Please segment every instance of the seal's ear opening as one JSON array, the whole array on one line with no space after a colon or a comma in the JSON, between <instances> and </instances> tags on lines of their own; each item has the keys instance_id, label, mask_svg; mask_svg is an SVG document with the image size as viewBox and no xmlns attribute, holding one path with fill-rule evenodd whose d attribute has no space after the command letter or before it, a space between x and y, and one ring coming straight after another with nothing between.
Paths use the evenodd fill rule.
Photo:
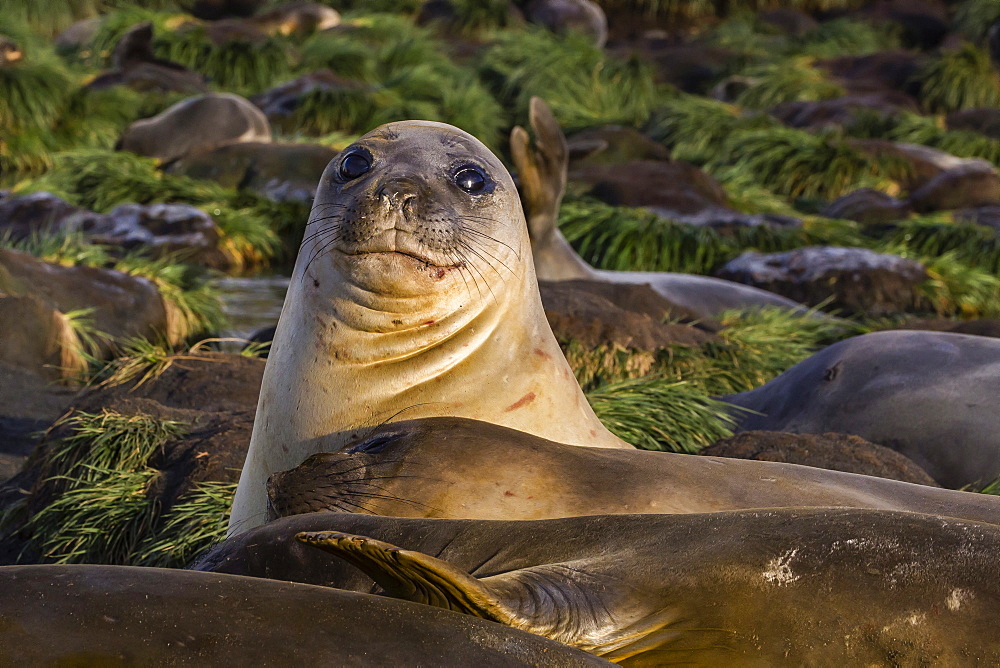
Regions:
<instances>
[{"instance_id":1,"label":"seal's ear opening","mask_svg":"<svg viewBox=\"0 0 1000 668\"><path fill-rule=\"evenodd\" d=\"M479 617L516 627L525 627L524 621L514 609L503 601L500 594L482 581L444 561L419 552L406 550L371 538L338 532L302 532L295 535L298 541L327 551L361 569L391 596Z\"/></svg>"}]
</instances>

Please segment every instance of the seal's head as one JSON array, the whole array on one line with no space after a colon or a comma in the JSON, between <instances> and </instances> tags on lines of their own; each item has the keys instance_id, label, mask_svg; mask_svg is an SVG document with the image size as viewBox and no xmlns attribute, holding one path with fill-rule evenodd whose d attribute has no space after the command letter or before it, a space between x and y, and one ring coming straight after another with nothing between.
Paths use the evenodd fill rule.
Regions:
<instances>
[{"instance_id":1,"label":"seal's head","mask_svg":"<svg viewBox=\"0 0 1000 668\"><path fill-rule=\"evenodd\" d=\"M527 249L527 237L517 191L505 167L481 142L462 130L442 123L409 121L386 124L363 136L331 162L323 175L302 250L308 257L307 273L316 274L315 265L328 260L345 280L365 290L404 298L432 290L460 289L471 294L490 296L490 278L515 266L515 262Z\"/></svg>"}]
</instances>

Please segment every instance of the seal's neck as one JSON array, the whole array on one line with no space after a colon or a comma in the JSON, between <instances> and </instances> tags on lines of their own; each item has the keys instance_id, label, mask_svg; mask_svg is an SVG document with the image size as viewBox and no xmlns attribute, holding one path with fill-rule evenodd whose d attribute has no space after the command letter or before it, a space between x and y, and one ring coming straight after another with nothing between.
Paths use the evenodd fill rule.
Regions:
<instances>
[{"instance_id":1,"label":"seal's neck","mask_svg":"<svg viewBox=\"0 0 1000 668\"><path fill-rule=\"evenodd\" d=\"M596 280L597 272L578 255L558 229L553 228L540 238L532 235L532 251L536 273L540 280L566 280L581 279Z\"/></svg>"}]
</instances>

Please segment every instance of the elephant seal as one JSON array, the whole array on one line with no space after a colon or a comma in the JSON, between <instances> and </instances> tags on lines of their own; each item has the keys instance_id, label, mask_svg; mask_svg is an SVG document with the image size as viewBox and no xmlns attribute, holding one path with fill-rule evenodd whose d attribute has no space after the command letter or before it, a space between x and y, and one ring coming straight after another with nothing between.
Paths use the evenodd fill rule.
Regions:
<instances>
[{"instance_id":1,"label":"elephant seal","mask_svg":"<svg viewBox=\"0 0 1000 668\"><path fill-rule=\"evenodd\" d=\"M441 123L411 121L386 124L368 133L330 162L321 179L267 361L250 446L234 501L229 530L245 529L265 520L266 512L265 482L270 473L289 469L317 451L336 451L377 424L395 419L450 415L479 419L573 445L632 448L606 429L589 406L546 321L534 271L527 231L516 189L503 164L478 140L457 128Z\"/></svg>"},{"instance_id":2,"label":"elephant seal","mask_svg":"<svg viewBox=\"0 0 1000 668\"><path fill-rule=\"evenodd\" d=\"M244 98L231 93L213 93L188 98L178 102L156 116L136 121L125 130L118 144L118 149L158 159L162 163L168 163L189 154L211 150L230 143L245 142L270 142L271 129L267 118L260 109Z\"/></svg>"},{"instance_id":3,"label":"elephant seal","mask_svg":"<svg viewBox=\"0 0 1000 668\"><path fill-rule=\"evenodd\" d=\"M326 584L363 592L378 591L496 620L583 648L626 666L689 663L700 665L881 665L891 659L895 665L994 665L1000 658L995 629L1000 622L1000 581L996 576L996 555L1000 549L1000 527L918 514L860 510L789 508L704 514L595 516L537 521L431 520L317 512L279 520L225 542L203 558L200 569L306 579L317 577ZM368 578L307 545L296 545L293 535L313 546L324 548L362 568Z\"/></svg>"},{"instance_id":4,"label":"elephant seal","mask_svg":"<svg viewBox=\"0 0 1000 668\"><path fill-rule=\"evenodd\" d=\"M560 444L500 426L467 419L442 417L391 423L343 452L315 454L294 470L272 475L267 486L272 517L326 510L421 518L519 519L526 520L604 514L649 513L693 513L769 507L832 506L918 512L1000 525L1000 497L938 488L792 464L634 450L582 448Z\"/></svg>"},{"instance_id":5,"label":"elephant seal","mask_svg":"<svg viewBox=\"0 0 1000 668\"><path fill-rule=\"evenodd\" d=\"M988 483L1000 475L1000 339L959 334L898 330L878 332L850 338L821 350L763 386L747 392L721 397L725 401L749 411L733 412L740 431L761 430L808 433L837 432L850 433L891 448L909 457L946 488Z\"/></svg>"},{"instance_id":6,"label":"elephant seal","mask_svg":"<svg viewBox=\"0 0 1000 668\"><path fill-rule=\"evenodd\" d=\"M730 281L711 277L669 272L625 272L594 269L579 256L558 229L558 211L566 188L569 154L565 137L549 107L538 96L530 100L530 123L537 136L533 144L526 130L518 126L513 129L510 139L512 157L517 168L537 276L543 280L564 280L581 279L630 284L647 284L670 302L694 312L704 318L712 318L727 310L767 307L777 307L800 313L808 312L808 307L771 292Z\"/></svg>"},{"instance_id":7,"label":"elephant seal","mask_svg":"<svg viewBox=\"0 0 1000 668\"><path fill-rule=\"evenodd\" d=\"M315 665L356 666L379 665L477 665L536 666L540 657L557 666L608 665L605 661L532 634L423 605L321 587L245 577L165 569L90 565L42 565L0 567L0 665L66 666L261 665Z\"/></svg>"}]
</instances>

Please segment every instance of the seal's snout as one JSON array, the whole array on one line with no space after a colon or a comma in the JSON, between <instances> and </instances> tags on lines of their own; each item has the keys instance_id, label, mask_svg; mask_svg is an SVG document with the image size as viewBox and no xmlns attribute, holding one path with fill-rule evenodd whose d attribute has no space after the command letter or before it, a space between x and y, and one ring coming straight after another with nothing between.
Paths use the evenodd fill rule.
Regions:
<instances>
[{"instance_id":1,"label":"seal's snout","mask_svg":"<svg viewBox=\"0 0 1000 668\"><path fill-rule=\"evenodd\" d=\"M383 207L387 212L393 209L409 213L420 192L420 188L416 182L408 178L392 178L385 183L377 190L377 196Z\"/></svg>"}]
</instances>

